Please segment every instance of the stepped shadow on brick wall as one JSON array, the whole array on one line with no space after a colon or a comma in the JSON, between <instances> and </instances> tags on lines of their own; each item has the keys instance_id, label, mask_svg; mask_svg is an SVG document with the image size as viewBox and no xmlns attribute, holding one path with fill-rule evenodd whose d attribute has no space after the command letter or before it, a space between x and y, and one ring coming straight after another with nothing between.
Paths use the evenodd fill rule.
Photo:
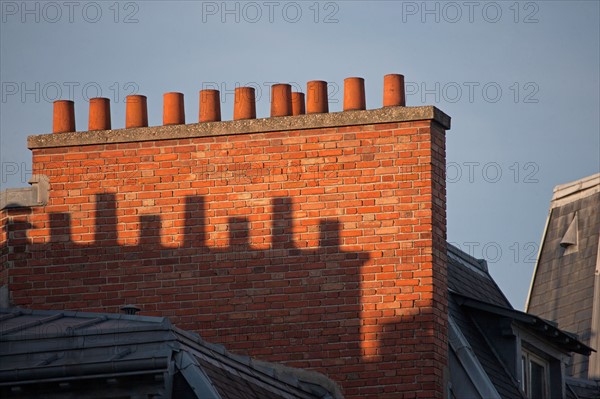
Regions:
<instances>
[{"instance_id":1,"label":"stepped shadow on brick wall","mask_svg":"<svg viewBox=\"0 0 600 399\"><path fill-rule=\"evenodd\" d=\"M295 241L293 231L293 201L286 197L273 197L264 209L271 214L265 218L271 242L267 249L258 249L251 244L251 236L258 234L249 219L238 215L225 218L227 247L207 245L216 229L209 222L216 214L202 196L186 197L176 220L152 214L139 215L135 245L121 245L125 225L120 223L115 194L96 195L95 219L89 221L89 242L72 241L82 226L72 228L71 215L67 213L48 213L50 238L42 243L39 237L40 226L32 226L26 222L26 216L15 218L5 227L16 239L10 241L11 281L14 305L23 307L109 312L118 312L124 304L135 304L142 308L142 314L166 316L179 328L197 332L208 341L224 344L231 351L293 366L314 369L323 372L343 385L346 393L361 396L367 393L385 397L372 383L401 384L403 389L418 390L429 384L430 370L434 363L431 343L435 334L430 306L417 309L385 309L378 315L373 289L364 287L363 269L371 257L369 252L345 252L340 239L341 223L335 217L312 221L314 240ZM177 247L165 244L173 234L177 230ZM388 388L385 393L395 397L396 388ZM27 238L26 231L36 232Z\"/></svg>"},{"instance_id":2,"label":"stepped shadow on brick wall","mask_svg":"<svg viewBox=\"0 0 600 399\"><path fill-rule=\"evenodd\" d=\"M124 228L119 223L115 194L96 195L96 216L91 227L94 242L74 242L70 213L49 213L50 239L43 243L28 242L23 259L17 260L15 267L24 273L20 277L15 273L20 289L14 296L16 306L110 312L118 312L121 306L132 303L142 308L142 314L167 316L180 328L198 332L206 339L226 344L230 349L239 352L251 351L253 355L266 354L272 361L277 359L314 362L324 351L346 349L339 357L360 357L360 270L369 257L368 253L344 251L340 244L340 222L335 219L318 220L317 248L300 248L294 240L293 231L292 199L285 197L272 198L269 224L272 245L267 249L256 249L250 244L251 224L247 218L238 216L228 218L227 229L230 244L226 247L207 246L210 227L205 214L208 208L203 197L186 197L180 228L182 236L177 247L165 245L164 222L159 215L140 215L138 245L121 245L118 230ZM23 231L30 227L21 225Z\"/></svg>"}]
</instances>

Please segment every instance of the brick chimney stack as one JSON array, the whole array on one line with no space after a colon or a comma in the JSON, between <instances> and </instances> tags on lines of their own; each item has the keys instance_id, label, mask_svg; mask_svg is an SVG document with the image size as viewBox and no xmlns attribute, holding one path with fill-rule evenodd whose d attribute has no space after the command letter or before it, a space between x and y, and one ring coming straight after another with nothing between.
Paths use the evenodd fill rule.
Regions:
<instances>
[{"instance_id":1,"label":"brick chimney stack","mask_svg":"<svg viewBox=\"0 0 600 399\"><path fill-rule=\"evenodd\" d=\"M308 81L305 93L292 92L288 83L272 86L271 117L256 119L256 94L253 87L236 88L232 120L221 122L221 104L218 90L203 90L199 92L198 123L185 124L183 93L165 93L163 101L163 125L147 127L149 114L160 114L161 109L149 110L144 96L127 97L125 129L111 130L109 99L91 99L89 131L75 132L73 102L54 103L53 132L61 133L28 137L33 156L33 174L46 174L50 187L47 204L10 217L0 211L0 231L6 242L2 260L11 266L0 271L10 290L14 306L118 313L121 306L138 303L144 315L167 316L179 328L194 331L208 341L223 344L234 353L322 372L338 383L347 399L444 398L448 350L447 315L445 179L445 135L451 119L433 106L406 107L402 74L384 77L383 108L366 110L365 79L355 77L344 80L343 112L329 112L327 81Z\"/></svg>"}]
</instances>

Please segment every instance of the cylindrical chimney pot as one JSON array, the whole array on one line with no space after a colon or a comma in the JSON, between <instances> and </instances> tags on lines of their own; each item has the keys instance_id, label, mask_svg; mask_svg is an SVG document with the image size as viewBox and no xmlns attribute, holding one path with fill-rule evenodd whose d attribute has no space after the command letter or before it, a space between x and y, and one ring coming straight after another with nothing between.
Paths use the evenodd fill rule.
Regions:
<instances>
[{"instance_id":1,"label":"cylindrical chimney pot","mask_svg":"<svg viewBox=\"0 0 600 399\"><path fill-rule=\"evenodd\" d=\"M210 122L221 121L220 97L220 93L218 90L210 89L200 90L199 111L199 122Z\"/></svg>"},{"instance_id":2,"label":"cylindrical chimney pot","mask_svg":"<svg viewBox=\"0 0 600 399\"><path fill-rule=\"evenodd\" d=\"M292 99L291 84L273 84L271 92L271 117L286 116L292 116Z\"/></svg>"},{"instance_id":3,"label":"cylindrical chimney pot","mask_svg":"<svg viewBox=\"0 0 600 399\"><path fill-rule=\"evenodd\" d=\"M126 97L126 119L125 126L126 128L147 127L148 125L147 97L143 95L130 95Z\"/></svg>"},{"instance_id":4,"label":"cylindrical chimney pot","mask_svg":"<svg viewBox=\"0 0 600 399\"><path fill-rule=\"evenodd\" d=\"M366 110L365 92L364 79L357 77L352 77L344 80L344 111L355 110Z\"/></svg>"},{"instance_id":5,"label":"cylindrical chimney pot","mask_svg":"<svg viewBox=\"0 0 600 399\"><path fill-rule=\"evenodd\" d=\"M317 113L326 113L329 111L328 104L328 100L327 81L322 81L316 80L314 81L310 81L307 83L306 100L306 111L308 114Z\"/></svg>"},{"instance_id":6,"label":"cylindrical chimney pot","mask_svg":"<svg viewBox=\"0 0 600 399\"><path fill-rule=\"evenodd\" d=\"M111 129L110 101L108 98L91 98L89 101L89 117L88 130L107 130Z\"/></svg>"},{"instance_id":7,"label":"cylindrical chimney pot","mask_svg":"<svg viewBox=\"0 0 600 399\"><path fill-rule=\"evenodd\" d=\"M53 133L75 132L75 123L74 102L69 100L59 100L53 102Z\"/></svg>"},{"instance_id":8,"label":"cylindrical chimney pot","mask_svg":"<svg viewBox=\"0 0 600 399\"><path fill-rule=\"evenodd\" d=\"M297 115L301 115L306 113L305 110L305 97L304 93L300 92L292 92L292 115L296 116Z\"/></svg>"},{"instance_id":9,"label":"cylindrical chimney pot","mask_svg":"<svg viewBox=\"0 0 600 399\"><path fill-rule=\"evenodd\" d=\"M256 119L255 89L252 87L238 87L235 89L234 108L234 120L247 119Z\"/></svg>"},{"instance_id":10,"label":"cylindrical chimney pot","mask_svg":"<svg viewBox=\"0 0 600 399\"><path fill-rule=\"evenodd\" d=\"M384 84L383 105L384 107L391 106L405 106L405 95L404 76L400 74L389 74L384 76Z\"/></svg>"},{"instance_id":11,"label":"cylindrical chimney pot","mask_svg":"<svg viewBox=\"0 0 600 399\"><path fill-rule=\"evenodd\" d=\"M163 125L170 125L185 124L184 97L183 93L175 92L171 92L169 93L165 93L163 97Z\"/></svg>"}]
</instances>

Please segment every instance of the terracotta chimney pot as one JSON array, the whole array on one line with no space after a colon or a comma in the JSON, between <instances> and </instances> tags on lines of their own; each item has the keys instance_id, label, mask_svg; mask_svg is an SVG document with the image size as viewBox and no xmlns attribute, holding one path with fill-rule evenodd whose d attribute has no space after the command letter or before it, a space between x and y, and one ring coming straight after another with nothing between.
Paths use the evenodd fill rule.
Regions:
<instances>
[{"instance_id":1,"label":"terracotta chimney pot","mask_svg":"<svg viewBox=\"0 0 600 399\"><path fill-rule=\"evenodd\" d=\"M357 110L365 110L366 108L365 92L364 79L357 77L352 77L344 80L344 111Z\"/></svg>"},{"instance_id":2,"label":"terracotta chimney pot","mask_svg":"<svg viewBox=\"0 0 600 399\"><path fill-rule=\"evenodd\" d=\"M300 92L292 92L292 115L296 116L297 115L301 115L306 113L305 108L305 97L304 93Z\"/></svg>"},{"instance_id":3,"label":"terracotta chimney pot","mask_svg":"<svg viewBox=\"0 0 600 399\"><path fill-rule=\"evenodd\" d=\"M59 100L53 102L53 133L75 132L75 123L74 102L69 100Z\"/></svg>"},{"instance_id":4,"label":"terracotta chimney pot","mask_svg":"<svg viewBox=\"0 0 600 399\"><path fill-rule=\"evenodd\" d=\"M276 84L272 86L271 97L271 117L286 116L292 116L292 98L291 85L287 84Z\"/></svg>"},{"instance_id":5,"label":"terracotta chimney pot","mask_svg":"<svg viewBox=\"0 0 600 399\"><path fill-rule=\"evenodd\" d=\"M147 127L148 125L147 97L143 95L131 95L126 97L126 119L125 126L126 128Z\"/></svg>"},{"instance_id":6,"label":"terracotta chimney pot","mask_svg":"<svg viewBox=\"0 0 600 399\"><path fill-rule=\"evenodd\" d=\"M405 95L404 76L400 74L389 74L384 76L384 86L383 105L384 107L391 106L405 106Z\"/></svg>"},{"instance_id":7,"label":"terracotta chimney pot","mask_svg":"<svg viewBox=\"0 0 600 399\"><path fill-rule=\"evenodd\" d=\"M107 98L91 98L89 102L89 117L88 130L92 131L95 130L111 130L110 100Z\"/></svg>"},{"instance_id":8,"label":"terracotta chimney pot","mask_svg":"<svg viewBox=\"0 0 600 399\"><path fill-rule=\"evenodd\" d=\"M185 124L184 97L183 93L175 92L171 92L169 93L165 93L163 97L163 125L170 125Z\"/></svg>"},{"instance_id":9,"label":"terracotta chimney pot","mask_svg":"<svg viewBox=\"0 0 600 399\"><path fill-rule=\"evenodd\" d=\"M255 89L252 87L239 87L235 89L234 110L234 120L247 119L256 119Z\"/></svg>"},{"instance_id":10,"label":"terracotta chimney pot","mask_svg":"<svg viewBox=\"0 0 600 399\"><path fill-rule=\"evenodd\" d=\"M306 98L306 111L308 114L317 113L327 113L329 110L328 106L328 102L327 81L322 81L316 80L314 81L310 81L307 83Z\"/></svg>"},{"instance_id":11,"label":"terracotta chimney pot","mask_svg":"<svg viewBox=\"0 0 600 399\"><path fill-rule=\"evenodd\" d=\"M220 93L218 90L210 89L200 90L199 111L199 122L210 122L221 121L220 97Z\"/></svg>"}]
</instances>

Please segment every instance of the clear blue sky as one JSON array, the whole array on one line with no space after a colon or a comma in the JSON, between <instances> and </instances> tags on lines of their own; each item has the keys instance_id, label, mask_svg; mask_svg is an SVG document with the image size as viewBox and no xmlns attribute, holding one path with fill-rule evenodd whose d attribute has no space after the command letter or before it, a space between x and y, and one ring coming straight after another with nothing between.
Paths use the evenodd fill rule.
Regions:
<instances>
[{"instance_id":1,"label":"clear blue sky","mask_svg":"<svg viewBox=\"0 0 600 399\"><path fill-rule=\"evenodd\" d=\"M343 79L354 75L366 78L367 108L380 108L383 76L388 73L403 73L407 79L407 105L435 105L452 117L452 128L447 135L448 185L448 239L476 257L487 257L491 273L517 309L524 305L553 187L600 171L599 93L600 89L600 6L598 1L473 2L397 1L271 2L133 1L17 2L1 0L0 33L0 80L3 88L0 109L0 188L25 186L32 160L26 145L27 135L49 133L52 127L52 101L58 96L76 101L77 130L87 130L87 98L101 94L112 99L113 128L124 128L124 96L136 92L148 96L151 126L161 124L162 93L177 90L185 93L187 123L197 122L198 89L219 86L223 94L238 85L254 84L259 88L258 117L268 117L268 86L274 82L290 82L304 88L307 81L320 79L332 82L330 111L341 111ZM228 94L223 105L223 119L232 119L233 95Z\"/></svg>"}]
</instances>

